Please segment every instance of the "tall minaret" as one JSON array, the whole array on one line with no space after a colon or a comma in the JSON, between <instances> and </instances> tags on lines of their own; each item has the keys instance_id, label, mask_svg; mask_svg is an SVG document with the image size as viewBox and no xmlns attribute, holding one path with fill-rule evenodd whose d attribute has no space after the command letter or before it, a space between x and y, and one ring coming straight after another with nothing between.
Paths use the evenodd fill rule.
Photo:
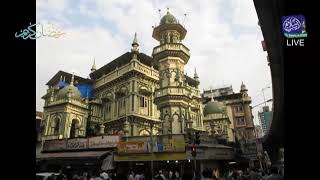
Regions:
<instances>
[{"instance_id":1,"label":"tall minaret","mask_svg":"<svg viewBox=\"0 0 320 180\"><path fill-rule=\"evenodd\" d=\"M155 91L155 103L160 111L160 118L163 122L163 134L177 134L184 133L188 123L191 118L189 112L191 108L190 104L192 100L190 90L184 85L182 85L183 79L185 79L184 71L184 67L187 63L190 57L189 49L184 45L181 42L186 36L187 31L168 10L166 14L162 17L158 26L153 28L153 38L159 41L159 46L154 47L152 55L155 63L159 66L159 78L160 88Z\"/></svg>"}]
</instances>

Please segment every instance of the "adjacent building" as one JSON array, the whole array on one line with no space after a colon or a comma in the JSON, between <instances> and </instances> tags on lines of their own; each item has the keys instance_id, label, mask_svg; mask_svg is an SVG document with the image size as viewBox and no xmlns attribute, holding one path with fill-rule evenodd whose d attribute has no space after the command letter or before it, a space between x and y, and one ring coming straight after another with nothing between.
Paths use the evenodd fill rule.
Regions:
<instances>
[{"instance_id":1,"label":"adjacent building","mask_svg":"<svg viewBox=\"0 0 320 180\"><path fill-rule=\"evenodd\" d=\"M41 138L42 128L41 128L43 117L43 113L38 111L36 111L36 142L37 144L40 140L41 142Z\"/></svg>"},{"instance_id":2,"label":"adjacent building","mask_svg":"<svg viewBox=\"0 0 320 180\"><path fill-rule=\"evenodd\" d=\"M270 129L272 118L272 111L269 110L269 106L265 106L263 107L261 112L258 112L258 115L260 123L262 127L264 135L265 134L267 134L269 129Z\"/></svg>"},{"instance_id":3,"label":"adjacent building","mask_svg":"<svg viewBox=\"0 0 320 180\"><path fill-rule=\"evenodd\" d=\"M231 128L233 128L235 134L235 138L239 140L254 139L255 137L253 118L250 103L251 105L251 98L247 92L246 86L242 83L239 93L235 93L232 88L232 86L217 89L209 90L205 90L202 96L202 101L205 106L213 99L216 101L223 103L226 108L226 112L231 122Z\"/></svg>"}]
</instances>

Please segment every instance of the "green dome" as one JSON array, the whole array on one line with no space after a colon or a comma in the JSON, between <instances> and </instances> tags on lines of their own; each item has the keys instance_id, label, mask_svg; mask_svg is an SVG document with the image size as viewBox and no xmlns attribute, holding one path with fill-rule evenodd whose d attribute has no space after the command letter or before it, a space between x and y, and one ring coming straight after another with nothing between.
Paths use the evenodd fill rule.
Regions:
<instances>
[{"instance_id":1,"label":"green dome","mask_svg":"<svg viewBox=\"0 0 320 180\"><path fill-rule=\"evenodd\" d=\"M177 24L177 20L176 19L173 15L168 12L167 13L165 16L163 16L160 22L160 25L165 24Z\"/></svg>"},{"instance_id":2,"label":"green dome","mask_svg":"<svg viewBox=\"0 0 320 180\"><path fill-rule=\"evenodd\" d=\"M69 91L71 94L71 98L75 99L79 99L79 100L81 99L81 95L80 92L77 87L76 87L72 85L67 85L69 86L66 86L58 92L57 98L60 99L68 98L67 97Z\"/></svg>"},{"instance_id":3,"label":"green dome","mask_svg":"<svg viewBox=\"0 0 320 180\"><path fill-rule=\"evenodd\" d=\"M210 101L209 103L205 105L204 110L203 112L205 116L211 114L225 113L224 112L224 108L222 104L216 101Z\"/></svg>"}]
</instances>

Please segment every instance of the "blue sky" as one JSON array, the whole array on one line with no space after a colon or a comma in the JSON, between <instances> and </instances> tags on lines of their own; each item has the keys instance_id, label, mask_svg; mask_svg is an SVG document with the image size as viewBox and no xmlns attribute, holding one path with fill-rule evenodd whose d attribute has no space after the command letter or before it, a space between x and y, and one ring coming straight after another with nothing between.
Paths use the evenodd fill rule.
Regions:
<instances>
[{"instance_id":1,"label":"blue sky","mask_svg":"<svg viewBox=\"0 0 320 180\"><path fill-rule=\"evenodd\" d=\"M190 49L191 57L185 68L188 75L192 75L196 67L201 82L200 89L231 84L236 92L240 89L241 81L245 83L249 91L249 95L253 97L253 105L263 102L261 89L269 85L271 81L270 71L267 65L266 52L262 51L261 43L263 39L252 0L202 0L198 1L174 0L142 0L138 1L128 0L37 0L37 22L44 23L50 22L64 31L66 36L56 39L45 37L37 39L37 98L36 103L37 110L42 111L44 102L41 98L46 92L46 82L59 70L74 72L79 76L88 77L94 56L96 60L97 68L101 67L117 57L130 50L134 33L137 32L140 45L140 51L151 56L152 49L159 44L152 37L152 26L159 23L160 19L158 9L160 9L163 16L166 12L166 7L182 23L185 12L188 14L184 24L188 32L183 43ZM272 98L272 88L265 91L266 99ZM253 116L257 116L258 108L254 108Z\"/></svg>"}]
</instances>

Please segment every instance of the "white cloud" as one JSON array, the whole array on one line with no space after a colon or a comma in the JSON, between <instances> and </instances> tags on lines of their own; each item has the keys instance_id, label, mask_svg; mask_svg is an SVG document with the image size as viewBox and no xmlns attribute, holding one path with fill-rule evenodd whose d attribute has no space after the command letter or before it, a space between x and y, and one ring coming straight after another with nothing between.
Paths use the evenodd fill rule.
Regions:
<instances>
[{"instance_id":1,"label":"white cloud","mask_svg":"<svg viewBox=\"0 0 320 180\"><path fill-rule=\"evenodd\" d=\"M235 6L234 12L233 23L237 25L252 26L257 26L258 22L258 20L256 12L253 1L251 0L233 0Z\"/></svg>"}]
</instances>

